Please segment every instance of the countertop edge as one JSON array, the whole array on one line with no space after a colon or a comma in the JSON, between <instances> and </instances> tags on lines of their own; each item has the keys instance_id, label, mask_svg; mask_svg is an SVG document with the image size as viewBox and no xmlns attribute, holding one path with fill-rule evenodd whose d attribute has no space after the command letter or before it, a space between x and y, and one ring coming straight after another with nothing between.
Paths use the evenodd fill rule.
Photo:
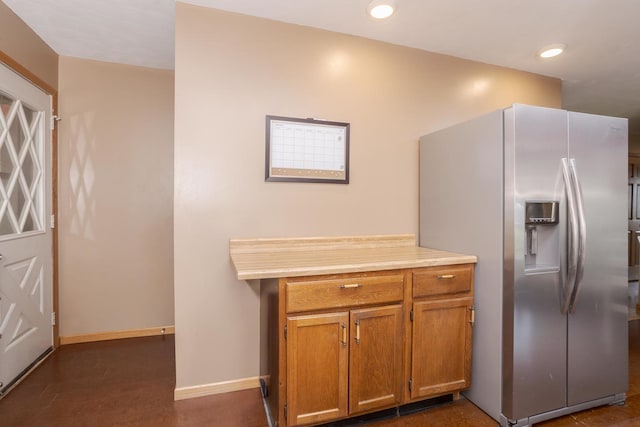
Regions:
<instances>
[{"instance_id":1,"label":"countertop edge","mask_svg":"<svg viewBox=\"0 0 640 427\"><path fill-rule=\"evenodd\" d=\"M462 264L477 263L477 257L471 255L453 254L452 252L451 256L437 257L429 259L419 259L407 260L366 262L355 264L340 264L316 266L309 266L294 268L271 269L263 270L240 270L236 265L237 276L238 280L246 280L269 279L288 277L297 277L330 274L355 273L369 271L381 271L399 269L430 267L446 265L457 265Z\"/></svg>"},{"instance_id":2,"label":"countertop edge","mask_svg":"<svg viewBox=\"0 0 640 427\"><path fill-rule=\"evenodd\" d=\"M393 235L340 236L322 237L267 238L241 239L229 239L229 254L256 253L305 252L311 250L333 250L365 248L379 248L412 247L416 245L416 238L414 234L397 234Z\"/></svg>"}]
</instances>

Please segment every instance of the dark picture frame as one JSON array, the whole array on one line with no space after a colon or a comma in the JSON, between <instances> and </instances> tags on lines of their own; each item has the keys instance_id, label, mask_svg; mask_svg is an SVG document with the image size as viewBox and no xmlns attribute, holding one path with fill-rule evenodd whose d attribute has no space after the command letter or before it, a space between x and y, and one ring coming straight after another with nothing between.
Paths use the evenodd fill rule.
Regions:
<instances>
[{"instance_id":1,"label":"dark picture frame","mask_svg":"<svg viewBox=\"0 0 640 427\"><path fill-rule=\"evenodd\" d=\"M303 182L349 184L349 154L350 124L346 123L309 118L303 119L271 115L267 115L265 123L266 127L265 181L272 182Z\"/></svg>"}]
</instances>

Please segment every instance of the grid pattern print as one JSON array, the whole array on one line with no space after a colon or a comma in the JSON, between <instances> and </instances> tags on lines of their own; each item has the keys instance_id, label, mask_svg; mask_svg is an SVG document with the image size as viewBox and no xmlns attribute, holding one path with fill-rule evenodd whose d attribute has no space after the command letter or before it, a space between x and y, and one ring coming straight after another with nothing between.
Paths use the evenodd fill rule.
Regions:
<instances>
[{"instance_id":1,"label":"grid pattern print","mask_svg":"<svg viewBox=\"0 0 640 427\"><path fill-rule=\"evenodd\" d=\"M345 128L325 125L272 121L271 126L271 167L274 168L331 171L345 171Z\"/></svg>"}]
</instances>

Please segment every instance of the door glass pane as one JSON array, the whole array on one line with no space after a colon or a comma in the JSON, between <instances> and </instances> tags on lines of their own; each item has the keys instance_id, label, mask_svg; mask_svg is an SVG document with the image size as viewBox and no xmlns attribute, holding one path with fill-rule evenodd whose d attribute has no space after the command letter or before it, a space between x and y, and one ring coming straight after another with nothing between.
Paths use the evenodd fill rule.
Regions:
<instances>
[{"instance_id":1,"label":"door glass pane","mask_svg":"<svg viewBox=\"0 0 640 427\"><path fill-rule=\"evenodd\" d=\"M41 165L44 153L42 141L44 129L43 122L43 113L32 109L13 99L7 94L0 94L0 237L32 231L41 231L43 223L43 178Z\"/></svg>"},{"instance_id":2,"label":"door glass pane","mask_svg":"<svg viewBox=\"0 0 640 427\"><path fill-rule=\"evenodd\" d=\"M8 215L4 214L0 219L0 235L9 235L15 233L15 229L13 228L12 224L9 220L9 219Z\"/></svg>"},{"instance_id":3,"label":"door glass pane","mask_svg":"<svg viewBox=\"0 0 640 427\"><path fill-rule=\"evenodd\" d=\"M28 153L24 159L22 166L22 173L24 177L27 188L31 190L34 184L37 177L37 172L31 153Z\"/></svg>"},{"instance_id":4,"label":"door glass pane","mask_svg":"<svg viewBox=\"0 0 640 427\"><path fill-rule=\"evenodd\" d=\"M6 119L11 105L13 101L9 98L0 93L0 183L3 189L8 187L9 179L14 169L14 165L10 157L6 142L8 133L6 131ZM16 231L9 220L7 209L8 200L6 196L6 192L0 191L0 235L12 234Z\"/></svg>"},{"instance_id":5,"label":"door glass pane","mask_svg":"<svg viewBox=\"0 0 640 427\"><path fill-rule=\"evenodd\" d=\"M32 219L31 215L28 215L23 226L22 230L23 232L32 231L36 231L37 229Z\"/></svg>"},{"instance_id":6,"label":"door glass pane","mask_svg":"<svg viewBox=\"0 0 640 427\"><path fill-rule=\"evenodd\" d=\"M6 119L11 105L13 101L9 98L0 93L0 179L3 185L6 187L9 177L13 169L13 164L9 156L7 145L5 142L8 134L5 133L6 127ZM0 206L2 206L3 200L0 192Z\"/></svg>"},{"instance_id":7,"label":"door glass pane","mask_svg":"<svg viewBox=\"0 0 640 427\"><path fill-rule=\"evenodd\" d=\"M1 93L0 94L0 109L5 117L8 115L8 112L13 101L12 99L8 97Z\"/></svg>"},{"instance_id":8,"label":"door glass pane","mask_svg":"<svg viewBox=\"0 0 640 427\"><path fill-rule=\"evenodd\" d=\"M11 158L8 150L8 146L4 141L0 141L0 181L4 187L2 188L7 188L8 186L9 179L14 170L14 165ZM2 194L0 191L0 205L2 202Z\"/></svg>"},{"instance_id":9,"label":"door glass pane","mask_svg":"<svg viewBox=\"0 0 640 427\"><path fill-rule=\"evenodd\" d=\"M9 207L17 218L20 218L25 202L25 198L21 190L20 185L15 185L12 192L10 194L9 198L10 204L9 202ZM17 228L20 229L19 225Z\"/></svg>"},{"instance_id":10,"label":"door glass pane","mask_svg":"<svg viewBox=\"0 0 640 427\"><path fill-rule=\"evenodd\" d=\"M16 153L20 153L25 143L26 136L28 132L25 129L24 122L26 119L22 113L18 112L12 116L10 115L8 118L7 125L9 129L9 137L13 143L13 146L16 152Z\"/></svg>"}]
</instances>

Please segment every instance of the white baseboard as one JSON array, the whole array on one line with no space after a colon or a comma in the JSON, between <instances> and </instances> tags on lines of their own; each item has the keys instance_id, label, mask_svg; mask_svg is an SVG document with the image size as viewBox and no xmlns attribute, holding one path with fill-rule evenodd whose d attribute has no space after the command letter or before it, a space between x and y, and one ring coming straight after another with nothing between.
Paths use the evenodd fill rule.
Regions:
<instances>
[{"instance_id":1,"label":"white baseboard","mask_svg":"<svg viewBox=\"0 0 640 427\"><path fill-rule=\"evenodd\" d=\"M162 326L159 327L140 329L105 332L80 335L60 337L60 345L82 343L100 341L128 338L143 337L170 334L175 334L175 326Z\"/></svg>"},{"instance_id":2,"label":"white baseboard","mask_svg":"<svg viewBox=\"0 0 640 427\"><path fill-rule=\"evenodd\" d=\"M187 387L176 388L174 391L174 400L181 400L211 395L244 390L256 388L260 387L259 377L252 377L250 378L238 379L216 383Z\"/></svg>"}]
</instances>

